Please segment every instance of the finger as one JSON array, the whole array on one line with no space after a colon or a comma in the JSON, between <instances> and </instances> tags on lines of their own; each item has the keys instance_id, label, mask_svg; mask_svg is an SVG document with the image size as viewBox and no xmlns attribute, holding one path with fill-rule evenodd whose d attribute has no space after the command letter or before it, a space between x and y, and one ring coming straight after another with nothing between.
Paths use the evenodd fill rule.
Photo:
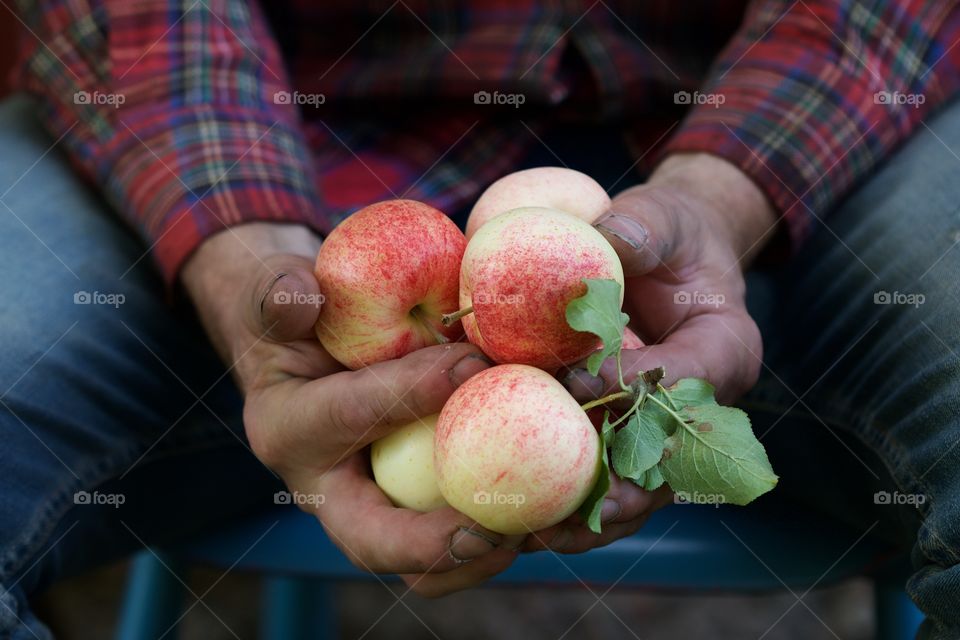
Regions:
<instances>
[{"instance_id":1,"label":"finger","mask_svg":"<svg viewBox=\"0 0 960 640\"><path fill-rule=\"evenodd\" d=\"M641 488L631 481L622 479L611 472L610 477L611 484L601 509L601 528L605 529L607 525L632 521L654 507L657 496ZM564 530L577 526L589 532L579 515L575 515L563 522L530 535L523 548L530 550L547 548L552 541L557 543L561 540L553 540Z\"/></svg>"},{"instance_id":2,"label":"finger","mask_svg":"<svg viewBox=\"0 0 960 640\"><path fill-rule=\"evenodd\" d=\"M277 392L261 397L259 407L262 415L275 417L270 420L260 420L261 429L251 432L257 436L255 450L263 463L277 471L296 466L296 461L322 471L370 443L413 421L438 413L455 389L473 375L489 367L491 362L475 347L465 342L420 349L401 359L383 362L355 371L340 371L305 383L300 380L283 381L272 387ZM281 385L287 385L288 391L281 390Z\"/></svg>"},{"instance_id":3,"label":"finger","mask_svg":"<svg viewBox=\"0 0 960 640\"><path fill-rule=\"evenodd\" d=\"M758 328L744 309L725 313L707 313L690 318L660 344L622 352L622 365L625 380L631 381L638 373L663 366L666 375L662 384L669 385L681 378L690 377L706 379L716 387L718 400L723 403L732 402L756 383L762 363L762 342ZM599 396L592 394L600 388L600 396L619 386L616 360L609 359L601 366L598 382L582 365L574 366L562 381L573 396L582 402Z\"/></svg>"},{"instance_id":4,"label":"finger","mask_svg":"<svg viewBox=\"0 0 960 640\"><path fill-rule=\"evenodd\" d=\"M441 573L458 568L498 549L506 542L504 536L485 529L466 516L449 507L428 513L423 513L394 507L369 476L363 456L355 455L324 476L321 483L323 499L316 512L329 536L357 566L368 571L380 573Z\"/></svg>"},{"instance_id":5,"label":"finger","mask_svg":"<svg viewBox=\"0 0 960 640\"><path fill-rule=\"evenodd\" d=\"M534 551L548 549L561 553L579 553L609 544L619 539L636 533L654 512L672 501L672 491L665 485L653 492L647 492L636 487L648 497L644 501L645 507L639 511L628 515L625 511L607 523L602 525L600 534L596 534L580 521L571 519L559 525L548 532L546 530L536 537L531 535L524 545L523 551Z\"/></svg>"},{"instance_id":6,"label":"finger","mask_svg":"<svg viewBox=\"0 0 960 640\"><path fill-rule=\"evenodd\" d=\"M464 343L457 343L420 349L400 359L380 363L355 371L345 371L308 384L301 391L300 399L326 429L357 449L388 434L398 427L420 418L438 413L454 390L473 375L490 367L492 363L475 346Z\"/></svg>"},{"instance_id":7,"label":"finger","mask_svg":"<svg viewBox=\"0 0 960 640\"><path fill-rule=\"evenodd\" d=\"M434 598L480 585L505 570L515 561L519 554L516 550L497 549L465 565L445 573L435 574L410 574L400 576L412 591L424 597Z\"/></svg>"},{"instance_id":8,"label":"finger","mask_svg":"<svg viewBox=\"0 0 960 640\"><path fill-rule=\"evenodd\" d=\"M613 199L610 211L600 216L594 223L594 227L604 235L616 251L623 266L625 277L633 277L649 273L660 264L669 262L678 249L685 234L683 229L685 217L680 215L681 205L670 195L660 191L635 187L620 194Z\"/></svg>"},{"instance_id":9,"label":"finger","mask_svg":"<svg viewBox=\"0 0 960 640\"><path fill-rule=\"evenodd\" d=\"M266 259L251 290L247 324L256 335L265 335L276 342L288 342L315 337L314 329L323 300L318 283L313 273L313 262L304 257L293 255L276 255Z\"/></svg>"}]
</instances>

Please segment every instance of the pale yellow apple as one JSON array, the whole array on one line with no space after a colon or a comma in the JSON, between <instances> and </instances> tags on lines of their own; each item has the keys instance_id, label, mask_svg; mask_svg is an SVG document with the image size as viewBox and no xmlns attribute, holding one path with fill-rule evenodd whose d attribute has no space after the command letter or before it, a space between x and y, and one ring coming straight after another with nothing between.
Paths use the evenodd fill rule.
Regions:
<instances>
[{"instance_id":1,"label":"pale yellow apple","mask_svg":"<svg viewBox=\"0 0 960 640\"><path fill-rule=\"evenodd\" d=\"M371 445L371 464L376 483L396 506L423 512L429 512L443 507L447 504L440 492L434 470L434 436L438 415L433 415L409 423Z\"/></svg>"},{"instance_id":2,"label":"pale yellow apple","mask_svg":"<svg viewBox=\"0 0 960 640\"><path fill-rule=\"evenodd\" d=\"M577 171L561 167L537 167L508 174L490 185L482 194L472 209L466 225L466 236L468 241L481 226L494 217L511 210L524 207L546 207L561 210L591 223L610 208L611 201L605 190L589 176Z\"/></svg>"}]
</instances>

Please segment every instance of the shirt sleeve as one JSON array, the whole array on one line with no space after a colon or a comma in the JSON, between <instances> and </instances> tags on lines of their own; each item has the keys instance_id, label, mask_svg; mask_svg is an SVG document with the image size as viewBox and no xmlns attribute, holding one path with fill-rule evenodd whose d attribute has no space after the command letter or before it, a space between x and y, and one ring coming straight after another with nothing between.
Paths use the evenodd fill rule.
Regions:
<instances>
[{"instance_id":1,"label":"shirt sleeve","mask_svg":"<svg viewBox=\"0 0 960 640\"><path fill-rule=\"evenodd\" d=\"M319 217L311 163L277 45L256 3L239 0L206 0L198 2L167 0L38 0L19 3L24 30L18 84L40 99L39 115L81 172L96 184L116 210L129 221L143 239L168 284L172 284L186 258L207 237L233 225L253 221L304 223L323 231L327 223Z\"/></svg>"},{"instance_id":2,"label":"shirt sleeve","mask_svg":"<svg viewBox=\"0 0 960 640\"><path fill-rule=\"evenodd\" d=\"M678 92L674 101L693 105L678 131L665 147L664 153L701 151L718 155L737 165L761 187L786 220L795 247L806 237L813 221L826 215L832 207L956 92L960 83L960 12L955 1L919 1L838 3L832 0L764 0L752 2L737 33L718 58L703 89L694 93Z\"/></svg>"}]
</instances>

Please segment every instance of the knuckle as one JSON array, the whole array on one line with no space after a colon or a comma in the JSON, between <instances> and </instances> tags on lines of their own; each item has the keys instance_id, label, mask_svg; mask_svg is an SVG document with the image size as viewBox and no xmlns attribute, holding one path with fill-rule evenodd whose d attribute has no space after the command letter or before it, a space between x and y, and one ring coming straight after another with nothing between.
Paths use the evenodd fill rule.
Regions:
<instances>
[{"instance_id":1,"label":"knuckle","mask_svg":"<svg viewBox=\"0 0 960 640\"><path fill-rule=\"evenodd\" d=\"M374 425L375 421L373 417L374 413L367 404L339 401L331 402L328 425L339 438L341 443L345 443L351 446L356 445Z\"/></svg>"},{"instance_id":2,"label":"knuckle","mask_svg":"<svg viewBox=\"0 0 960 640\"><path fill-rule=\"evenodd\" d=\"M417 573L427 573L444 571L456 566L457 562L453 557L446 541L435 540L431 541L423 540L417 542L416 550L411 553L410 563L415 567Z\"/></svg>"},{"instance_id":3,"label":"knuckle","mask_svg":"<svg viewBox=\"0 0 960 640\"><path fill-rule=\"evenodd\" d=\"M428 415L439 411L447 397L454 391L449 376L449 370L472 350L466 345L446 345L442 348L446 351L438 356L435 348L421 349L405 357L403 371L398 373L389 386L392 390L397 407L403 408L410 417Z\"/></svg>"},{"instance_id":4,"label":"knuckle","mask_svg":"<svg viewBox=\"0 0 960 640\"><path fill-rule=\"evenodd\" d=\"M342 440L349 441L353 441L357 435L353 428L356 423L356 414L359 408L353 403L343 399L333 402L329 402L324 405L325 409L324 422L329 430L338 435Z\"/></svg>"},{"instance_id":5,"label":"knuckle","mask_svg":"<svg viewBox=\"0 0 960 640\"><path fill-rule=\"evenodd\" d=\"M382 420L389 409L381 390L371 388L369 374L358 372L346 373L344 386L349 392L326 404L325 419L327 426L344 441L353 443L363 438L365 434Z\"/></svg>"},{"instance_id":6,"label":"knuckle","mask_svg":"<svg viewBox=\"0 0 960 640\"><path fill-rule=\"evenodd\" d=\"M424 389L420 384L415 384L405 389L399 394L396 400L396 406L402 406L405 411L410 414L411 420L415 416L424 416L434 412L426 407L429 405L428 398L429 391Z\"/></svg>"}]
</instances>

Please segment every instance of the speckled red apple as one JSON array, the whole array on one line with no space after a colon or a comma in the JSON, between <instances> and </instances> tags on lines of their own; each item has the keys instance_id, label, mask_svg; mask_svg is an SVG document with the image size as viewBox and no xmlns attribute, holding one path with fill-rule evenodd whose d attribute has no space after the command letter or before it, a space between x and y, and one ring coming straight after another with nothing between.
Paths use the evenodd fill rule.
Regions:
<instances>
[{"instance_id":1,"label":"speckled red apple","mask_svg":"<svg viewBox=\"0 0 960 640\"><path fill-rule=\"evenodd\" d=\"M457 310L459 269L466 243L464 236L453 222L440 211L423 203L410 200L391 200L370 205L354 213L334 229L323 243L316 262L315 273L325 298L316 327L318 338L326 350L341 363L352 369L403 356L417 349L460 337L463 329L456 324L447 327L440 323L441 315Z\"/></svg>"},{"instance_id":2,"label":"speckled red apple","mask_svg":"<svg viewBox=\"0 0 960 640\"><path fill-rule=\"evenodd\" d=\"M485 190L472 209L466 225L466 236L469 240L480 227L492 218L511 210L524 207L548 207L569 213L591 223L610 208L611 201L605 190L589 176L571 169L560 167L537 167L511 173L493 183Z\"/></svg>"},{"instance_id":3,"label":"speckled red apple","mask_svg":"<svg viewBox=\"0 0 960 640\"><path fill-rule=\"evenodd\" d=\"M460 314L467 337L497 363L527 364L551 371L590 355L601 343L594 334L572 330L566 319L566 305L587 292L583 279L613 279L620 283L622 302L623 270L616 253L606 239L589 224L574 216L553 209L530 207L510 211L487 222L470 240L464 255L460 273Z\"/></svg>"},{"instance_id":4,"label":"speckled red apple","mask_svg":"<svg viewBox=\"0 0 960 640\"><path fill-rule=\"evenodd\" d=\"M563 520L577 510L589 494L597 479L600 468L600 439L588 416L557 380L542 370L523 365L499 365L473 376L457 389L443 408L437 423L435 438L434 465L441 494L449 504L490 530L505 534L516 534L543 529Z\"/></svg>"}]
</instances>

